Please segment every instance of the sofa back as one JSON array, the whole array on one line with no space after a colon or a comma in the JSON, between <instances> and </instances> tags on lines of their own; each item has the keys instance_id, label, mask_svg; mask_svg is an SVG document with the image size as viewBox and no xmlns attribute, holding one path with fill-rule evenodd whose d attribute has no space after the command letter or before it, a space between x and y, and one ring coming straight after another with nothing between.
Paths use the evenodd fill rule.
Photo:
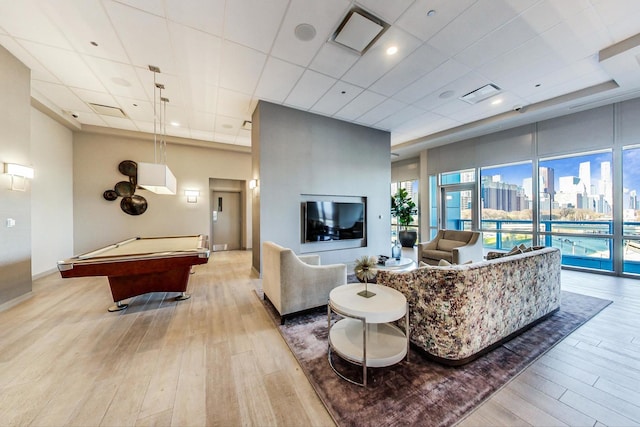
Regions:
<instances>
[{"instance_id":1,"label":"sofa back","mask_svg":"<svg viewBox=\"0 0 640 427\"><path fill-rule=\"evenodd\" d=\"M427 266L408 272L378 271L377 283L397 289L406 296L410 307L410 337L412 342L437 358L448 360L463 360L558 308L560 304L560 276L561 258L559 248L545 248L521 254L468 264L447 266Z\"/></svg>"}]
</instances>

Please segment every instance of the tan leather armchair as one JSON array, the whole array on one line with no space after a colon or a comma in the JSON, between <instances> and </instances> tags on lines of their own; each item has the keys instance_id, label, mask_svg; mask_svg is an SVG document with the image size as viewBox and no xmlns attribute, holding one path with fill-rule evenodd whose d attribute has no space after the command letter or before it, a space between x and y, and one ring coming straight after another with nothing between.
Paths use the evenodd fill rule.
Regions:
<instances>
[{"instance_id":1,"label":"tan leather armchair","mask_svg":"<svg viewBox=\"0 0 640 427\"><path fill-rule=\"evenodd\" d=\"M439 230L434 239L428 242L418 243L418 259L426 264L437 265L441 260L445 260L453 264L463 264L469 262L475 262L483 260L483 253L481 232L456 230Z\"/></svg>"},{"instance_id":2,"label":"tan leather armchair","mask_svg":"<svg viewBox=\"0 0 640 427\"><path fill-rule=\"evenodd\" d=\"M262 283L265 299L269 300L280 314L282 324L287 315L327 304L329 293L334 287L347 284L347 268L346 264L320 265L320 255L296 255L291 249L285 248L272 242L264 242L262 246Z\"/></svg>"}]
</instances>

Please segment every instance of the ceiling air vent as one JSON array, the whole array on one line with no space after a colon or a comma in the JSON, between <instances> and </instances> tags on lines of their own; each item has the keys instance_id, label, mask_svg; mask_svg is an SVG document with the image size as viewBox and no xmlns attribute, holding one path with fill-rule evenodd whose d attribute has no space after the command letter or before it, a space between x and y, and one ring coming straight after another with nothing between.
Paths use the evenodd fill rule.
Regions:
<instances>
[{"instance_id":1,"label":"ceiling air vent","mask_svg":"<svg viewBox=\"0 0 640 427\"><path fill-rule=\"evenodd\" d=\"M483 86L460 97L459 99L466 102L470 104L477 104L477 103L495 95L501 92L501 89L497 86L493 84L488 84Z\"/></svg>"},{"instance_id":2,"label":"ceiling air vent","mask_svg":"<svg viewBox=\"0 0 640 427\"><path fill-rule=\"evenodd\" d=\"M90 107L98 114L121 118L127 118L127 116L121 108L103 105L99 104L89 103Z\"/></svg>"},{"instance_id":3,"label":"ceiling air vent","mask_svg":"<svg viewBox=\"0 0 640 427\"><path fill-rule=\"evenodd\" d=\"M347 14L330 39L337 44L361 55L365 53L382 35L389 27L389 24L358 7L354 7Z\"/></svg>"}]
</instances>

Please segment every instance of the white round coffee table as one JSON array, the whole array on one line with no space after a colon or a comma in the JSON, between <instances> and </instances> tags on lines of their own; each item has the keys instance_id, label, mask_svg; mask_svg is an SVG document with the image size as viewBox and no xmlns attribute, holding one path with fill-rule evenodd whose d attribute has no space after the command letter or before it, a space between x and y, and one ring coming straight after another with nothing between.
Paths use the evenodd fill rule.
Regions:
<instances>
[{"instance_id":1,"label":"white round coffee table","mask_svg":"<svg viewBox=\"0 0 640 427\"><path fill-rule=\"evenodd\" d=\"M333 370L342 378L352 383L365 386L367 382L367 367L381 367L393 365L408 357L409 341L409 313L406 298L396 290L382 285L368 284L368 290L376 295L367 298L357 294L365 289L364 283L356 283L336 287L330 292L327 312L329 333L328 346L328 359ZM332 351L345 360L363 367L363 382L359 383L346 377L335 369L331 356ZM390 322L400 319L405 316L405 332ZM344 317L331 325L331 315L332 311Z\"/></svg>"}]
</instances>

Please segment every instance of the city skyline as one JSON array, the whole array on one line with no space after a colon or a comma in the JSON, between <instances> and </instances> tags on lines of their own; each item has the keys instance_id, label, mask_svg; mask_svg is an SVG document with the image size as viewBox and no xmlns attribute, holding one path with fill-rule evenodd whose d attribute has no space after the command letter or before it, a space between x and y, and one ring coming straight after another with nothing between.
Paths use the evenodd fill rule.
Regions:
<instances>
[{"instance_id":1,"label":"city skyline","mask_svg":"<svg viewBox=\"0 0 640 427\"><path fill-rule=\"evenodd\" d=\"M560 178L569 176L574 177L580 177L580 163L590 162L590 184L597 189L601 178L602 163L609 162L610 183L613 178L612 156L610 152L539 161L539 167L546 167L554 169L554 187L557 193L560 187ZM482 168L482 176L490 176L501 175L501 182L513 184L524 187L524 179L532 177L532 162L505 166ZM639 193L640 185L640 149L633 149L623 151L624 166L623 175L624 195L634 190Z\"/></svg>"}]
</instances>

